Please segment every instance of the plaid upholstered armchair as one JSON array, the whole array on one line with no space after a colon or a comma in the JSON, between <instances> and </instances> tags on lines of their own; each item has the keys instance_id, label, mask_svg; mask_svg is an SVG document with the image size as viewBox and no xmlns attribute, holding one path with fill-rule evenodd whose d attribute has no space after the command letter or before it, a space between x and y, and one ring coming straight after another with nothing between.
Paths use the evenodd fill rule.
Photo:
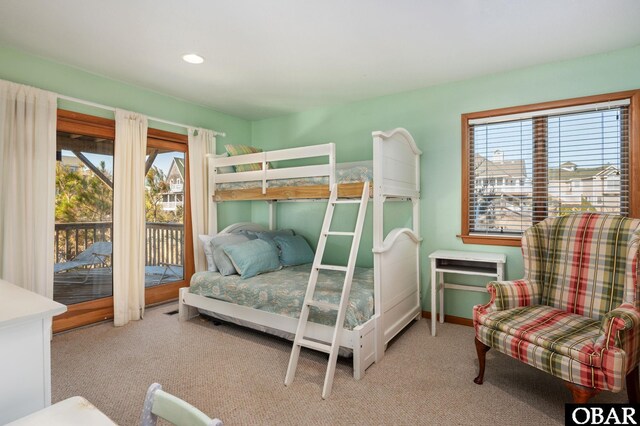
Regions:
<instances>
[{"instance_id":1,"label":"plaid upholstered armchair","mask_svg":"<svg viewBox=\"0 0 640 426\"><path fill-rule=\"evenodd\" d=\"M585 402L602 390L621 391L625 377L629 401L639 403L638 365L640 354L640 296L638 292L640 220L611 215L579 214L545 220L525 231L522 240L525 274L522 280L495 282L487 284L491 299L488 304L475 306L473 314L476 347L479 361L479 373L474 382L483 384L486 351L492 348L562 379L570 390L576 403Z\"/></svg>"}]
</instances>

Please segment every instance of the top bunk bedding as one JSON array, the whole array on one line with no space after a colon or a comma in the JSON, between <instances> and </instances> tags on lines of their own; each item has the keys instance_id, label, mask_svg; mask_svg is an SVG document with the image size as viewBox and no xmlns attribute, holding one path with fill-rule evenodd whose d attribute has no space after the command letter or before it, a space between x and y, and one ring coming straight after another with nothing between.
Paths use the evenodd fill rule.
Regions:
<instances>
[{"instance_id":1,"label":"top bunk bedding","mask_svg":"<svg viewBox=\"0 0 640 426\"><path fill-rule=\"evenodd\" d=\"M238 182L231 182L217 183L215 193L212 197L214 201L253 200L320 199L328 198L330 194L330 180L328 176L312 176L281 179L273 179L268 181L268 187L263 191L263 182L259 180L250 180ZM368 181L370 185L373 179L373 161L365 161L345 163L337 163L335 169L335 182L338 186L339 197L357 198L361 196L364 182Z\"/></svg>"},{"instance_id":2,"label":"top bunk bedding","mask_svg":"<svg viewBox=\"0 0 640 426\"><path fill-rule=\"evenodd\" d=\"M373 177L373 161L359 161L361 162L340 163L336 164L336 183L342 184L372 181ZM285 179L277 179L269 181L269 188L292 186L319 185L329 185L329 178L326 176L318 177L305 177ZM262 181L245 181L243 182L223 183L217 184L217 189L221 191L239 189L262 188Z\"/></svg>"},{"instance_id":3,"label":"top bunk bedding","mask_svg":"<svg viewBox=\"0 0 640 426\"><path fill-rule=\"evenodd\" d=\"M285 268L243 280L239 275L223 276L216 272L199 272L193 275L189 289L191 293L298 319L306 290L312 264L305 264ZM372 317L374 308L374 289L373 270L368 268L356 268L354 274L348 307L346 313L344 327L350 330L359 325L363 324ZM344 273L337 271L323 271L319 275L315 296L317 300L338 304L344 279ZM336 313L334 310L322 310L312 306L310 313L310 321L325 325L334 326Z\"/></svg>"}]
</instances>

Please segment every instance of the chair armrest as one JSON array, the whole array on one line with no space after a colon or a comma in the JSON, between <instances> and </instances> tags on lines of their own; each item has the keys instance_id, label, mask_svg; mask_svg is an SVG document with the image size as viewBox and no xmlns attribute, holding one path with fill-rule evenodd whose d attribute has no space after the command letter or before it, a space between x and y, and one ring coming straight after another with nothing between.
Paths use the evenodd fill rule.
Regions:
<instances>
[{"instance_id":1,"label":"chair armrest","mask_svg":"<svg viewBox=\"0 0 640 426\"><path fill-rule=\"evenodd\" d=\"M488 304L482 306L483 310L488 311L500 311L515 308L539 304L541 299L542 286L536 281L525 279L510 281L494 281L487 284L487 289L491 298Z\"/></svg>"},{"instance_id":2,"label":"chair armrest","mask_svg":"<svg viewBox=\"0 0 640 426\"><path fill-rule=\"evenodd\" d=\"M597 339L594 346L594 350L602 354L604 368L607 363L609 358L608 354L622 351L626 360L626 371L628 372L637 366L640 361L640 352L638 348L640 340L640 311L632 304L628 303L624 303L606 314L601 321L600 335ZM606 367L610 370L614 370L614 367Z\"/></svg>"},{"instance_id":3,"label":"chair armrest","mask_svg":"<svg viewBox=\"0 0 640 426\"><path fill-rule=\"evenodd\" d=\"M635 337L636 340L640 334L640 311L633 305L629 303L624 303L606 314L602 319L601 324L601 336L597 339L601 346L607 349L611 347L621 347L622 340L628 340L629 337ZM638 342L638 340L633 341Z\"/></svg>"}]
</instances>

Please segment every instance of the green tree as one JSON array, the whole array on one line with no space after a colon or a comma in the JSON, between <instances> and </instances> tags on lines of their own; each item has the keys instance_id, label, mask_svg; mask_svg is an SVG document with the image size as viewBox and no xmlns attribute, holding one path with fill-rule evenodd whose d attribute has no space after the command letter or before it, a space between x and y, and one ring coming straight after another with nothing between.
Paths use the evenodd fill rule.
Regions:
<instances>
[{"instance_id":1,"label":"green tree","mask_svg":"<svg viewBox=\"0 0 640 426\"><path fill-rule=\"evenodd\" d=\"M560 206L560 214L563 215L579 213L590 212L596 212L597 210L590 201L589 202L586 196L581 196L581 201L580 205L574 204L565 204Z\"/></svg>"},{"instance_id":2,"label":"green tree","mask_svg":"<svg viewBox=\"0 0 640 426\"><path fill-rule=\"evenodd\" d=\"M113 195L112 188L91 172L86 172L82 170L75 170L71 167L58 162L56 166L56 201L55 218L56 222L100 222L112 220L112 205ZM112 180L110 173L106 169L104 160L99 166L100 171L108 178Z\"/></svg>"},{"instance_id":3,"label":"green tree","mask_svg":"<svg viewBox=\"0 0 640 426\"><path fill-rule=\"evenodd\" d=\"M184 205L178 205L173 215L174 215L173 222L181 223L183 222L184 212Z\"/></svg>"},{"instance_id":4,"label":"green tree","mask_svg":"<svg viewBox=\"0 0 640 426\"><path fill-rule=\"evenodd\" d=\"M162 209L163 195L169 192L170 187L166 180L165 172L153 165L149 170L146 176L145 183L146 189L145 193L146 215L146 220L149 222L167 222L171 221L171 217Z\"/></svg>"},{"instance_id":5,"label":"green tree","mask_svg":"<svg viewBox=\"0 0 640 426\"><path fill-rule=\"evenodd\" d=\"M57 163L56 168L56 201L55 220L62 223L77 222L112 222L112 209L113 193L112 188L94 174L85 170L76 170L72 167ZM151 222L159 222L163 223L176 222L182 223L183 209L180 205L174 213L162 209L163 196L170 188L163 171L154 166L149 171L145 179L145 191L146 221ZM105 163L101 162L99 166L100 171L108 178L112 180L112 176L106 169Z\"/></svg>"}]
</instances>

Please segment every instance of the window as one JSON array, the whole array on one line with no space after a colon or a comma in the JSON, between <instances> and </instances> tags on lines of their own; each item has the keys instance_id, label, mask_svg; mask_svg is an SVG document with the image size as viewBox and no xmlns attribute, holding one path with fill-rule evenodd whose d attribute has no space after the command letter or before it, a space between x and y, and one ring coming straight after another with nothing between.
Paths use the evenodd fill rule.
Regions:
<instances>
[{"instance_id":1,"label":"window","mask_svg":"<svg viewBox=\"0 0 640 426\"><path fill-rule=\"evenodd\" d=\"M637 129L640 106L640 91L625 92L467 114L462 115L463 139L462 237L465 243L485 244L518 245L523 231L545 218L580 212L598 212L637 217L640 212L640 196L634 196L640 188L638 166L640 158Z\"/></svg>"},{"instance_id":2,"label":"window","mask_svg":"<svg viewBox=\"0 0 640 426\"><path fill-rule=\"evenodd\" d=\"M148 142L146 164L145 194L146 214L146 261L145 268L146 272L145 283L146 288L177 282L184 282L184 205L182 196L183 186L177 188L176 181L181 184L181 179L176 174L184 175L185 154L186 146L175 143L170 148L168 142L158 143L151 137Z\"/></svg>"},{"instance_id":3,"label":"window","mask_svg":"<svg viewBox=\"0 0 640 426\"><path fill-rule=\"evenodd\" d=\"M188 285L188 280L194 272L192 236L191 232L188 177L187 136L150 128L147 143L147 159L146 164L147 174L145 179L146 195L146 229L145 300L147 305L177 298L179 288Z\"/></svg>"},{"instance_id":4,"label":"window","mask_svg":"<svg viewBox=\"0 0 640 426\"><path fill-rule=\"evenodd\" d=\"M74 132L57 131L54 258L54 300L68 306L112 296L112 240L113 161L114 143L113 138L98 137Z\"/></svg>"},{"instance_id":5,"label":"window","mask_svg":"<svg viewBox=\"0 0 640 426\"><path fill-rule=\"evenodd\" d=\"M54 262L54 299L69 306L67 312L54 318L52 329L56 332L114 317L113 312L111 255L113 154L115 131L114 120L58 109L57 119L56 216L54 248L52 247ZM146 228L145 300L147 305L177 298L179 287L184 287L194 271L190 217L187 150L187 136L151 128L148 131L145 186ZM179 186L170 184L170 173L181 180Z\"/></svg>"}]
</instances>

